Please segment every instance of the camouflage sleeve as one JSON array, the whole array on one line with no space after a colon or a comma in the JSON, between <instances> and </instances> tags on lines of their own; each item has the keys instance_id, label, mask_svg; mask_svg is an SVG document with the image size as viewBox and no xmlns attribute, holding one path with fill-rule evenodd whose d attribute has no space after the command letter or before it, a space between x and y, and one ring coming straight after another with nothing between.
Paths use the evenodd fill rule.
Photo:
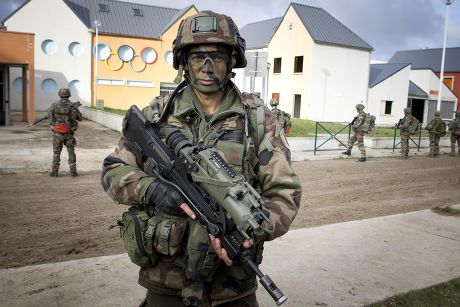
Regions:
<instances>
[{"instance_id":1,"label":"camouflage sleeve","mask_svg":"<svg viewBox=\"0 0 460 307\"><path fill-rule=\"evenodd\" d=\"M262 191L261 195L265 200L264 209L268 210L270 214L270 221L269 225L262 225L267 235L265 239L270 240L274 239L282 235L288 231L298 211L302 192L300 182L293 170L290 163L290 151L282 140L283 135L280 134L281 128L271 112L266 107L266 124L265 135L260 145L258 154L259 166L257 173L261 185Z\"/></svg>"},{"instance_id":2,"label":"camouflage sleeve","mask_svg":"<svg viewBox=\"0 0 460 307\"><path fill-rule=\"evenodd\" d=\"M48 114L49 124L49 126L54 126L56 121L55 114L55 103L53 103L47 110Z\"/></svg>"},{"instance_id":3,"label":"camouflage sleeve","mask_svg":"<svg viewBox=\"0 0 460 307\"><path fill-rule=\"evenodd\" d=\"M285 128L291 128L292 126L291 119L291 115L289 113L285 113Z\"/></svg>"},{"instance_id":4,"label":"camouflage sleeve","mask_svg":"<svg viewBox=\"0 0 460 307\"><path fill-rule=\"evenodd\" d=\"M143 170L143 166L141 153L128 141L123 137L121 137L114 152L105 158L103 162L101 181L102 186L106 192L115 202L128 205L134 205L144 203L144 196L147 189L154 180L154 178L147 175Z\"/></svg>"},{"instance_id":5,"label":"camouflage sleeve","mask_svg":"<svg viewBox=\"0 0 460 307\"><path fill-rule=\"evenodd\" d=\"M404 117L402 124L400 127L400 129L404 131L404 130L408 130L410 126L411 126L414 119L412 116L408 116Z\"/></svg>"}]
</instances>

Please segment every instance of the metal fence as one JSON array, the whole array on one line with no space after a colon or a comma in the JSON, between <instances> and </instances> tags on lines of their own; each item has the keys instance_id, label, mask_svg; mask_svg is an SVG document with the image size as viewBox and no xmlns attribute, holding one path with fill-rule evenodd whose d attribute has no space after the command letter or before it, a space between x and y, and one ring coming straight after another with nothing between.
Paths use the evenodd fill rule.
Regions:
<instances>
[{"instance_id":1,"label":"metal fence","mask_svg":"<svg viewBox=\"0 0 460 307\"><path fill-rule=\"evenodd\" d=\"M332 140L336 140L337 142L346 148L347 148L348 145L343 143L340 139L337 138L337 135L348 128L348 139L350 139L351 131L351 123L346 124L344 127L337 131L336 132L330 131L322 124L337 124L339 123L327 122L316 122L315 129L314 151L314 155L316 155L316 152L321 150L319 148L321 147L328 142ZM329 136L329 138L324 141L320 144L318 146L318 127L322 128Z\"/></svg>"},{"instance_id":2,"label":"metal fence","mask_svg":"<svg viewBox=\"0 0 460 307\"><path fill-rule=\"evenodd\" d=\"M418 136L416 136L418 139L416 143L412 137L409 137L409 141L413 143L417 148L417 151L420 151L421 136L422 130L421 125L420 123L419 129ZM393 142L393 153L395 150L401 142L400 141L396 142L397 132L398 129L395 125L394 129Z\"/></svg>"}]
</instances>

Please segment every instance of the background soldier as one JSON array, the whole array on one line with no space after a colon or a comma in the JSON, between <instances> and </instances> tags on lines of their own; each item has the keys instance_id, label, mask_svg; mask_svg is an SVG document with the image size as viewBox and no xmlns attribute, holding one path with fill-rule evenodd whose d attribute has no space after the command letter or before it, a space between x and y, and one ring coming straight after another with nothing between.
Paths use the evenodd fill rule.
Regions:
<instances>
[{"instance_id":1,"label":"background soldier","mask_svg":"<svg viewBox=\"0 0 460 307\"><path fill-rule=\"evenodd\" d=\"M291 128L292 126L290 118L291 116L290 114L278 109L279 101L278 99L274 98L273 97L270 101L270 106L272 107L272 111L276 118L280 124L281 128L284 129L284 132L286 136L291 132Z\"/></svg>"},{"instance_id":2,"label":"background soldier","mask_svg":"<svg viewBox=\"0 0 460 307\"><path fill-rule=\"evenodd\" d=\"M439 111L435 111L433 120L428 124L427 124L426 128L429 132L430 147L430 151L428 155L427 156L431 157L435 157L439 155L439 145L440 137L445 135L446 133L446 126L445 122L441 119L441 112Z\"/></svg>"},{"instance_id":3,"label":"background soldier","mask_svg":"<svg viewBox=\"0 0 460 307\"><path fill-rule=\"evenodd\" d=\"M70 176L78 176L76 166L76 156L75 151L76 141L74 134L78 128L78 121L82 121L82 115L78 109L80 102L73 103L68 99L71 95L69 88L61 88L58 93L61 99L56 102L54 102L48 110L48 117L50 121L49 125L53 133L53 161L50 176L57 177L60 163L60 155L64 144L66 146L68 153L68 160L70 171Z\"/></svg>"},{"instance_id":4,"label":"background soldier","mask_svg":"<svg viewBox=\"0 0 460 307\"><path fill-rule=\"evenodd\" d=\"M249 250L256 263L262 262L262 241L274 239L287 232L298 210L301 196L301 185L288 160L289 150L282 144L279 126L270 110L264 107L260 98L249 94L241 94L236 86L231 82L232 68L242 68L246 66L244 39L240 37L238 29L230 17L209 11L205 11L184 19L179 28L177 36L173 44L174 68L178 70L179 81L185 70L185 79L170 97L157 97L143 112L152 122L160 137L164 138L173 129L179 129L194 144L211 145L218 149L227 161L257 189L265 200L263 208L269 215L270 223L263 224L264 236L245 241L243 246ZM181 306L185 303L195 306L258 306L255 294L257 285L254 274L238 260L229 259L227 251L221 247L219 239L209 235L205 227L195 221L187 205L176 190L154 177L148 176L145 172L149 167L138 150L122 136L115 151L104 160L101 183L108 195L118 203L136 206L148 212L154 211L161 223L174 224L168 240L165 244L174 244L185 249L165 253L163 248L153 248L160 255L153 265L140 267L139 283L147 289L147 296L143 306ZM252 122L254 107L261 111L263 124ZM177 225L186 225L187 232L180 234ZM261 139L257 137L256 130L261 132ZM252 129L255 123L260 129Z\"/></svg>"},{"instance_id":5,"label":"background soldier","mask_svg":"<svg viewBox=\"0 0 460 307\"><path fill-rule=\"evenodd\" d=\"M416 120L414 116L411 115L411 109L409 108L404 108L404 112L405 116L401 119L399 121L396 128L400 128L401 150L401 155L403 159L407 159L408 158L409 148L409 142L411 133L409 129L415 120Z\"/></svg>"},{"instance_id":6,"label":"background soldier","mask_svg":"<svg viewBox=\"0 0 460 307\"><path fill-rule=\"evenodd\" d=\"M364 145L364 136L363 125L365 121L364 104L356 104L356 110L358 114L351 123L353 131L353 135L349 140L348 145L348 149L341 153L346 155L351 156L351 151L355 142L357 142L359 150L361 151L361 156L358 160L358 162L366 162L366 153Z\"/></svg>"},{"instance_id":7,"label":"background soldier","mask_svg":"<svg viewBox=\"0 0 460 307\"><path fill-rule=\"evenodd\" d=\"M451 156L455 156L455 145L457 142L458 150L458 155L460 158L460 111L456 111L455 114L456 115L454 120L453 121L449 123L449 130L451 134L450 138L451 144Z\"/></svg>"}]
</instances>

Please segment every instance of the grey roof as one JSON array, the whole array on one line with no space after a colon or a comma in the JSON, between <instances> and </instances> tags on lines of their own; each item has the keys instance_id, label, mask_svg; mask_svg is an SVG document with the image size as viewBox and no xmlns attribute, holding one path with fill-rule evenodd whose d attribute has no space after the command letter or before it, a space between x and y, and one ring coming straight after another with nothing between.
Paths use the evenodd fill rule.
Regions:
<instances>
[{"instance_id":1,"label":"grey roof","mask_svg":"<svg viewBox=\"0 0 460 307\"><path fill-rule=\"evenodd\" d=\"M269 43L282 19L282 17L277 17L279 18L275 18L261 21L248 24L239 30L241 35L245 40L247 49L253 49L264 48Z\"/></svg>"},{"instance_id":2,"label":"grey roof","mask_svg":"<svg viewBox=\"0 0 460 307\"><path fill-rule=\"evenodd\" d=\"M160 38L161 34L184 14L188 10L194 6L192 5L181 10L170 8L135 3L110 0L64 0L70 9L77 15L87 28L94 28L93 21L98 20L101 22L100 33L134 37L153 38ZM106 4L108 7L108 12L103 12L99 11L99 4ZM143 16L134 16L133 9L140 9Z\"/></svg>"},{"instance_id":3,"label":"grey roof","mask_svg":"<svg viewBox=\"0 0 460 307\"><path fill-rule=\"evenodd\" d=\"M369 83L369 87L371 88L393 75L410 64L406 63L385 63L383 64L371 64L370 66Z\"/></svg>"},{"instance_id":4,"label":"grey roof","mask_svg":"<svg viewBox=\"0 0 460 307\"><path fill-rule=\"evenodd\" d=\"M291 3L313 40L317 43L324 44L328 44L354 48L367 50L371 51L374 48L361 38L322 8L314 7L295 3Z\"/></svg>"},{"instance_id":5,"label":"grey roof","mask_svg":"<svg viewBox=\"0 0 460 307\"><path fill-rule=\"evenodd\" d=\"M411 63L412 69L430 69L436 72L440 72L441 68L442 52L442 48L438 48L434 49L421 49L417 50L397 51L388 62L396 63L394 62L403 63ZM460 47L453 48L446 48L445 61L444 72L460 72Z\"/></svg>"},{"instance_id":6,"label":"grey roof","mask_svg":"<svg viewBox=\"0 0 460 307\"><path fill-rule=\"evenodd\" d=\"M409 90L408 94L409 96L426 98L430 96L423 90L414 83L415 82L410 81L409 84Z\"/></svg>"}]
</instances>

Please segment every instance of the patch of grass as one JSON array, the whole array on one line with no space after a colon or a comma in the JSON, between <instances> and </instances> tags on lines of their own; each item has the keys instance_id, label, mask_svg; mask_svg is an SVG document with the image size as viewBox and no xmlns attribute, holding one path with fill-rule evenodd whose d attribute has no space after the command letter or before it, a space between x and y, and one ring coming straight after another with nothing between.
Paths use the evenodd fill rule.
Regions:
<instances>
[{"instance_id":1,"label":"patch of grass","mask_svg":"<svg viewBox=\"0 0 460 307\"><path fill-rule=\"evenodd\" d=\"M365 307L442 307L456 307L460 306L460 277L443 283L423 289L411 291L405 294L401 294L393 297L387 298L379 302L368 305Z\"/></svg>"},{"instance_id":2,"label":"patch of grass","mask_svg":"<svg viewBox=\"0 0 460 307\"><path fill-rule=\"evenodd\" d=\"M127 110L119 109L115 109L106 107L105 106L103 111L116 114L119 115L120 115L124 116L126 114ZM96 109L95 107L91 107L91 109Z\"/></svg>"}]
</instances>

